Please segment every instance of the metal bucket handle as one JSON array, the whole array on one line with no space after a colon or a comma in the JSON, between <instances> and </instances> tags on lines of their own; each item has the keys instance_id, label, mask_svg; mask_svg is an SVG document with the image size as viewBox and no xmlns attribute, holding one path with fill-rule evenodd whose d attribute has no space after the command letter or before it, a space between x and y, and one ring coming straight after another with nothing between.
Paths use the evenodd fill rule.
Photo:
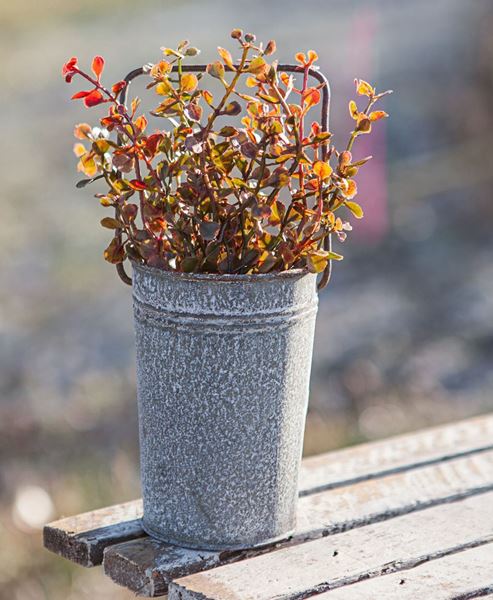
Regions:
<instances>
[{"instance_id":1,"label":"metal bucket handle","mask_svg":"<svg viewBox=\"0 0 493 600\"><path fill-rule=\"evenodd\" d=\"M317 70L310 67L307 73L312 77L323 84L322 91L321 116L321 127L323 133L329 131L330 100L331 96L330 84L324 74ZM127 84L120 93L119 102L125 106L127 100L129 84L136 78L148 72L146 66L135 69L128 73L124 79ZM323 289L328 283L330 279L332 271L332 262L330 259L317 285L318 290ZM279 64L277 70L292 73L298 73L303 70L299 65L291 64ZM131 285L132 281L131 277L126 273L123 263L118 263L116 267L118 274L124 283ZM205 72L208 65L182 65L181 72ZM328 140L321 142L322 154L322 160L326 160L328 153ZM324 249L331 252L332 246L331 233L324 240ZM174 72L178 71L178 66L173 66L172 71ZM121 239L121 232L118 232L117 238ZM228 66L225 70L232 71Z\"/></svg>"}]
</instances>

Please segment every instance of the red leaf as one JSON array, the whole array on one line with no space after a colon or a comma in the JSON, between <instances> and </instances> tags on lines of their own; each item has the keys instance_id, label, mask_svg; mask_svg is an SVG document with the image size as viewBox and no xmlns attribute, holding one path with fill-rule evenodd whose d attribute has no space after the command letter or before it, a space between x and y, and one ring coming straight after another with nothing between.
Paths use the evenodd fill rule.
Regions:
<instances>
[{"instance_id":1,"label":"red leaf","mask_svg":"<svg viewBox=\"0 0 493 600\"><path fill-rule=\"evenodd\" d=\"M63 65L62 70L62 75L66 75L70 73L73 73L75 68L77 67L77 57L73 57Z\"/></svg>"},{"instance_id":2,"label":"red leaf","mask_svg":"<svg viewBox=\"0 0 493 600\"><path fill-rule=\"evenodd\" d=\"M99 78L104 68L104 61L103 57L99 56L95 56L93 59L92 63L92 67L91 67L93 72L99 80Z\"/></svg>"},{"instance_id":3,"label":"red leaf","mask_svg":"<svg viewBox=\"0 0 493 600\"><path fill-rule=\"evenodd\" d=\"M93 92L89 91L80 91L72 96L71 99L73 100L85 98L91 94Z\"/></svg>"},{"instance_id":4,"label":"red leaf","mask_svg":"<svg viewBox=\"0 0 493 600\"><path fill-rule=\"evenodd\" d=\"M147 187L143 182L138 180L139 179L134 179L128 182L131 188L137 190L143 190L147 189Z\"/></svg>"},{"instance_id":5,"label":"red leaf","mask_svg":"<svg viewBox=\"0 0 493 600\"><path fill-rule=\"evenodd\" d=\"M112 87L112 91L114 94L118 94L120 92L126 87L127 83L126 81L122 80L113 85Z\"/></svg>"},{"instance_id":6,"label":"red leaf","mask_svg":"<svg viewBox=\"0 0 493 600\"><path fill-rule=\"evenodd\" d=\"M105 102L105 101L100 91L96 89L93 89L84 99L84 103L86 107L91 107Z\"/></svg>"}]
</instances>

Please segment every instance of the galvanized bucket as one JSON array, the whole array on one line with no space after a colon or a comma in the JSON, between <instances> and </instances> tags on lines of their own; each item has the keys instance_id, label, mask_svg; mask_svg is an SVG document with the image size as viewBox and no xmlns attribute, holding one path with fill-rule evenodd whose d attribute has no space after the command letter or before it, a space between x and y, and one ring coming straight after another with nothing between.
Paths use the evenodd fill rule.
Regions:
<instances>
[{"instance_id":1,"label":"galvanized bucket","mask_svg":"<svg viewBox=\"0 0 493 600\"><path fill-rule=\"evenodd\" d=\"M290 536L295 526L298 478L307 405L317 299L315 275L299 270L263 275L219 275L174 273L134 264L133 289L137 352L137 373L142 485L144 508L143 526L147 533L163 541L187 547L214 550L247 548L265 544Z\"/></svg>"}]
</instances>

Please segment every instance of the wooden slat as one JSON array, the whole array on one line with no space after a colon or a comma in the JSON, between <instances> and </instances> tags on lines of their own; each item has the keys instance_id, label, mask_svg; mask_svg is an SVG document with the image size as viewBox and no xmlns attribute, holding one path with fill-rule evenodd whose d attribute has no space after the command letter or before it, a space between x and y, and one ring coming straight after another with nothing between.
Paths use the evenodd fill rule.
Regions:
<instances>
[{"instance_id":1,"label":"wooden slat","mask_svg":"<svg viewBox=\"0 0 493 600\"><path fill-rule=\"evenodd\" d=\"M493 594L493 543L443 558L400 573L373 579L324 593L316 597L317 600L368 600L372 599L387 600L467 600L475 598L486 597L490 598Z\"/></svg>"},{"instance_id":2,"label":"wooden slat","mask_svg":"<svg viewBox=\"0 0 493 600\"><path fill-rule=\"evenodd\" d=\"M331 489L355 482L371 479L452 458L485 451L493 447L493 417L478 417L464 421L394 438L305 459L302 465L300 480L300 495L306 495L326 489ZM97 510L79 516L60 520L45 527L45 547L84 566L101 564L103 549L107 546L129 539L145 536L138 520L142 515L141 499L124 504Z\"/></svg>"},{"instance_id":3,"label":"wooden slat","mask_svg":"<svg viewBox=\"0 0 493 600\"><path fill-rule=\"evenodd\" d=\"M381 521L428 507L456 500L493 489L493 450L480 453L371 480L302 497L299 504L297 529L290 543L298 543ZM104 570L115 582L148 596L165 594L169 582L180 576L259 554L261 550L227 553L197 551L174 547L144 537L144 539L111 546L104 551Z\"/></svg>"},{"instance_id":4,"label":"wooden slat","mask_svg":"<svg viewBox=\"0 0 493 600\"><path fill-rule=\"evenodd\" d=\"M300 494L305 495L311 493L406 470L481 451L493 449L493 416L481 416L455 423L427 429L417 432L357 446L308 458L303 461L303 468L300 474Z\"/></svg>"},{"instance_id":5,"label":"wooden slat","mask_svg":"<svg viewBox=\"0 0 493 600\"><path fill-rule=\"evenodd\" d=\"M293 600L306 597L368 578L413 567L427 561L493 541L493 491L456 502L439 506L333 536L275 551L271 553L224 566L176 580L169 586L169 600Z\"/></svg>"},{"instance_id":6,"label":"wooden slat","mask_svg":"<svg viewBox=\"0 0 493 600\"><path fill-rule=\"evenodd\" d=\"M138 500L85 513L53 522L44 527L43 534L44 547L82 566L91 567L102 563L104 548L109 545L135 539L146 535L141 527L142 501Z\"/></svg>"}]
</instances>

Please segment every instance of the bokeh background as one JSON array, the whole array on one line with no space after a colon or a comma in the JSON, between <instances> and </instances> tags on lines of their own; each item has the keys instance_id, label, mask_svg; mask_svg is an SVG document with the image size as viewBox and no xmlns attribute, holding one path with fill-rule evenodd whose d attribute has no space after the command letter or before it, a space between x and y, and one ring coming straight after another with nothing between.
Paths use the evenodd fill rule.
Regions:
<instances>
[{"instance_id":1,"label":"bokeh background","mask_svg":"<svg viewBox=\"0 0 493 600\"><path fill-rule=\"evenodd\" d=\"M493 120L493 5L490 0L337 1L331 0L236 1L164 0L119 1L4 0L0 1L0 272L0 598L11 600L66 600L130 598L130 594L105 580L100 571L74 567L41 549L41 526L48 520L139 496L134 357L130 289L121 284L112 267L101 259L109 234L98 225L104 211L88 190L75 190L75 159L71 152L73 124L98 115L86 115L81 105L67 100L73 91L60 78L61 63L74 54L86 65L95 53L106 56L108 80L117 80L131 68L158 59L160 45L174 46L183 37L203 49L203 61L212 59L217 45L232 47L228 32L235 26L256 33L260 39L277 39L280 59L289 61L296 50L316 49L333 88L332 130L341 145L351 124L346 106L356 76L397 92L382 106L392 114L359 149L377 156L358 181L367 218L358 224L343 250L345 262L336 266L332 284L321 296L305 451L309 454L489 411L493 409L493 164L490 145Z\"/></svg>"}]
</instances>

